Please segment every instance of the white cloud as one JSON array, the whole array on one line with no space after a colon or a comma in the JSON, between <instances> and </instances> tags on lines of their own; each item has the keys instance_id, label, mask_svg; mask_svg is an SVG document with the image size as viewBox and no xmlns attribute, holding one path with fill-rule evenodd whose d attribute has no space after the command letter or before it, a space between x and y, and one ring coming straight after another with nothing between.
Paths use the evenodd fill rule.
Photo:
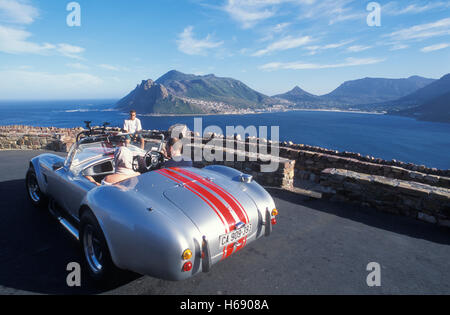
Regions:
<instances>
[{"instance_id":1,"label":"white cloud","mask_svg":"<svg viewBox=\"0 0 450 315\"><path fill-rule=\"evenodd\" d=\"M62 55L70 58L79 59L83 59L83 58L79 56L79 55L85 51L85 49L81 47L71 45L67 44L58 44L56 48L56 51Z\"/></svg>"},{"instance_id":2,"label":"white cloud","mask_svg":"<svg viewBox=\"0 0 450 315\"><path fill-rule=\"evenodd\" d=\"M373 47L371 46L355 45L353 46L351 46L347 48L347 51L350 52L361 52L369 49Z\"/></svg>"},{"instance_id":3,"label":"white cloud","mask_svg":"<svg viewBox=\"0 0 450 315\"><path fill-rule=\"evenodd\" d=\"M296 38L291 36L287 36L269 45L267 48L259 50L260 51L255 52L252 56L261 56L277 51L281 51L296 48L307 44L311 42L312 40L309 36L305 36Z\"/></svg>"},{"instance_id":4,"label":"white cloud","mask_svg":"<svg viewBox=\"0 0 450 315\"><path fill-rule=\"evenodd\" d=\"M344 46L354 41L355 40L349 40L345 41L342 41L338 43L335 43L323 45L319 45L309 46L305 48L310 51L309 55L314 55L321 51L326 50L332 49L336 49Z\"/></svg>"},{"instance_id":5,"label":"white cloud","mask_svg":"<svg viewBox=\"0 0 450 315\"><path fill-rule=\"evenodd\" d=\"M267 1L261 0L263 1L233 0L228 0L226 4L223 8L232 18L242 24L243 28L251 28L260 21L274 16L275 12L274 8L266 8L270 5L278 4L281 2L276 0L272 1L268 0Z\"/></svg>"},{"instance_id":6,"label":"white cloud","mask_svg":"<svg viewBox=\"0 0 450 315\"><path fill-rule=\"evenodd\" d=\"M99 67L104 69L107 70L115 71L119 71L121 70L117 67L112 65L105 64L101 64L100 66L99 64Z\"/></svg>"},{"instance_id":7,"label":"white cloud","mask_svg":"<svg viewBox=\"0 0 450 315\"><path fill-rule=\"evenodd\" d=\"M361 59L355 58L347 58L344 62L331 64L319 64L299 62L292 62L288 63L278 62L274 62L263 65L258 68L266 71L283 70L298 70L321 69L337 68L357 66L368 65L379 63L384 61L386 59L370 58L365 58Z\"/></svg>"},{"instance_id":8,"label":"white cloud","mask_svg":"<svg viewBox=\"0 0 450 315\"><path fill-rule=\"evenodd\" d=\"M71 68L81 70L85 70L89 69L89 67L83 64L79 63L69 63L65 65Z\"/></svg>"},{"instance_id":9,"label":"white cloud","mask_svg":"<svg viewBox=\"0 0 450 315\"><path fill-rule=\"evenodd\" d=\"M39 12L36 8L29 4L29 1L9 0L0 0L0 20L9 23L25 24L29 24L33 23L35 19L39 16Z\"/></svg>"},{"instance_id":10,"label":"white cloud","mask_svg":"<svg viewBox=\"0 0 450 315\"><path fill-rule=\"evenodd\" d=\"M32 34L24 30L0 25L0 52L12 54L37 54L44 55L57 54L76 59L81 59L80 54L84 52L84 48L63 43L59 44L42 43L40 44L28 40L32 35Z\"/></svg>"},{"instance_id":11,"label":"white cloud","mask_svg":"<svg viewBox=\"0 0 450 315\"><path fill-rule=\"evenodd\" d=\"M360 19L365 20L367 16L367 13L364 6L360 7L363 9L356 11L350 7L350 4L355 1L351 0L324 0L320 1L301 2L301 12L300 19L323 19L328 20L328 24L332 25L336 23L351 20L355 20Z\"/></svg>"},{"instance_id":12,"label":"white cloud","mask_svg":"<svg viewBox=\"0 0 450 315\"><path fill-rule=\"evenodd\" d=\"M393 51L401 50L409 48L409 46L404 44L396 44L393 46L388 50Z\"/></svg>"},{"instance_id":13,"label":"white cloud","mask_svg":"<svg viewBox=\"0 0 450 315\"><path fill-rule=\"evenodd\" d=\"M440 36L450 35L450 18L445 18L435 22L417 25L397 31L391 33L383 36L385 37L389 37L396 41L411 40L420 40Z\"/></svg>"},{"instance_id":14,"label":"white cloud","mask_svg":"<svg viewBox=\"0 0 450 315\"><path fill-rule=\"evenodd\" d=\"M382 12L385 14L391 15L416 14L420 13L439 8L446 8L450 7L450 2L434 1L433 2L423 3L416 3L418 2L408 4L406 7L400 7L397 2L390 2L382 7Z\"/></svg>"},{"instance_id":15,"label":"white cloud","mask_svg":"<svg viewBox=\"0 0 450 315\"><path fill-rule=\"evenodd\" d=\"M442 44L438 44L425 47L420 50L425 53L436 51L439 50L444 49L450 46L450 44L446 43L440 43Z\"/></svg>"},{"instance_id":16,"label":"white cloud","mask_svg":"<svg viewBox=\"0 0 450 315\"><path fill-rule=\"evenodd\" d=\"M50 96L58 98L70 98L83 96L84 97L98 95L98 87L104 87L104 80L96 76L86 73L78 73L56 74L44 72L39 72L16 70L11 71L0 71L0 87L2 98L6 99L10 98L12 99L17 98L19 94L23 97L28 96L33 99L46 98Z\"/></svg>"},{"instance_id":17,"label":"white cloud","mask_svg":"<svg viewBox=\"0 0 450 315\"><path fill-rule=\"evenodd\" d=\"M177 40L178 48L183 53L190 55L207 55L207 51L221 46L223 45L223 41L218 42L212 40L210 35L203 39L194 39L193 28L192 26L187 26L184 30L179 36L179 39Z\"/></svg>"}]
</instances>

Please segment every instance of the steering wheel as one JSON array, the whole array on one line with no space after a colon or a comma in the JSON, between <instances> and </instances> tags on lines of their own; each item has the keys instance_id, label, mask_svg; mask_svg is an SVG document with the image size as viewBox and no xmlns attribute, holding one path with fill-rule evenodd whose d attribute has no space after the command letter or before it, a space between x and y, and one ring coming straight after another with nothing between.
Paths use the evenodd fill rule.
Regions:
<instances>
[{"instance_id":1,"label":"steering wheel","mask_svg":"<svg viewBox=\"0 0 450 315\"><path fill-rule=\"evenodd\" d=\"M164 162L164 156L161 152L149 150L144 156L135 156L133 160L133 169L134 171L143 173L146 172L159 168L159 166L163 164Z\"/></svg>"}]
</instances>

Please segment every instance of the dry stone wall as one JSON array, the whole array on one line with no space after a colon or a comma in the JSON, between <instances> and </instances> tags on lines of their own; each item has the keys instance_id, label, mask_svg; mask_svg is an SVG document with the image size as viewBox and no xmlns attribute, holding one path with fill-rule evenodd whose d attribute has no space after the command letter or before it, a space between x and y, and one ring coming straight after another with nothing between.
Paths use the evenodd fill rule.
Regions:
<instances>
[{"instance_id":1,"label":"dry stone wall","mask_svg":"<svg viewBox=\"0 0 450 315\"><path fill-rule=\"evenodd\" d=\"M221 164L232 167L252 175L260 184L291 189L297 180L308 180L319 184L324 197L333 200L357 203L364 206L371 206L383 211L412 217L428 222L450 227L450 170L442 170L396 161L386 161L381 159L349 152L341 152L289 142L275 143L265 139L249 138L242 140L238 137L228 138L213 134L200 138L192 133L185 137L193 159L195 150L206 150L215 153L222 158L212 159L202 159L194 163L200 167L212 164ZM82 128L67 129L59 128L47 128L23 126L0 126L0 150L50 150L67 152ZM274 172L264 172L262 168L270 162L277 166ZM227 160L227 155L234 158ZM165 132L167 137L170 132Z\"/></svg>"}]
</instances>

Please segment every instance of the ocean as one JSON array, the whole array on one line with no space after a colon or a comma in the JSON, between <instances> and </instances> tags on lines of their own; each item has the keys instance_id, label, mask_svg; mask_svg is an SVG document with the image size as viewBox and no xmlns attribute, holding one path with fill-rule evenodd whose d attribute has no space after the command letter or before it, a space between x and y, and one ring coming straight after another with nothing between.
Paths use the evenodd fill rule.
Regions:
<instances>
[{"instance_id":1,"label":"ocean","mask_svg":"<svg viewBox=\"0 0 450 315\"><path fill-rule=\"evenodd\" d=\"M270 126L279 126L279 140L316 146L342 151L355 152L389 160L393 159L443 169L450 169L450 124L418 121L412 118L360 113L311 111L297 111L291 112L237 115L218 115L202 116L202 123L203 129L212 125L220 127L226 133L226 126L260 127L266 125L270 131ZM110 122L112 126L122 126L124 120L129 114L114 110L115 100L74 100L70 101L26 101L0 102L0 125L28 125L39 126L72 127L84 126L84 121L89 120L95 125L100 125L104 122ZM185 124L194 131L194 118L201 116L140 116L144 129L166 129L177 122Z\"/></svg>"}]
</instances>

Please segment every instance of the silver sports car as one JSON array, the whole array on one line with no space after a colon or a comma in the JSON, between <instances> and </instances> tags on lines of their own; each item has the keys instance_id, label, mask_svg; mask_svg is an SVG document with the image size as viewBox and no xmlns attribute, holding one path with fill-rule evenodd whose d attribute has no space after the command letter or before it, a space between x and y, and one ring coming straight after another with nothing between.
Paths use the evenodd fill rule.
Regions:
<instances>
[{"instance_id":1,"label":"silver sports car","mask_svg":"<svg viewBox=\"0 0 450 315\"><path fill-rule=\"evenodd\" d=\"M72 235L80 241L84 258L90 274L96 280L110 279L117 270L127 270L167 280L184 280L200 272L208 272L212 265L229 257L260 237L270 235L278 213L273 200L267 191L247 175L234 169L222 166L210 166L202 169L192 168L163 168L164 159L161 150L165 140L162 136L159 144L146 151L132 145L127 146L136 156L134 165L142 174L114 185L99 186L88 180L87 175L99 182L106 176L114 172L114 153L117 146L123 141L122 134L107 131L103 129L81 132L66 159L52 154L43 154L31 160L26 177L26 188L31 201L35 206L47 208Z\"/></svg>"}]
</instances>

